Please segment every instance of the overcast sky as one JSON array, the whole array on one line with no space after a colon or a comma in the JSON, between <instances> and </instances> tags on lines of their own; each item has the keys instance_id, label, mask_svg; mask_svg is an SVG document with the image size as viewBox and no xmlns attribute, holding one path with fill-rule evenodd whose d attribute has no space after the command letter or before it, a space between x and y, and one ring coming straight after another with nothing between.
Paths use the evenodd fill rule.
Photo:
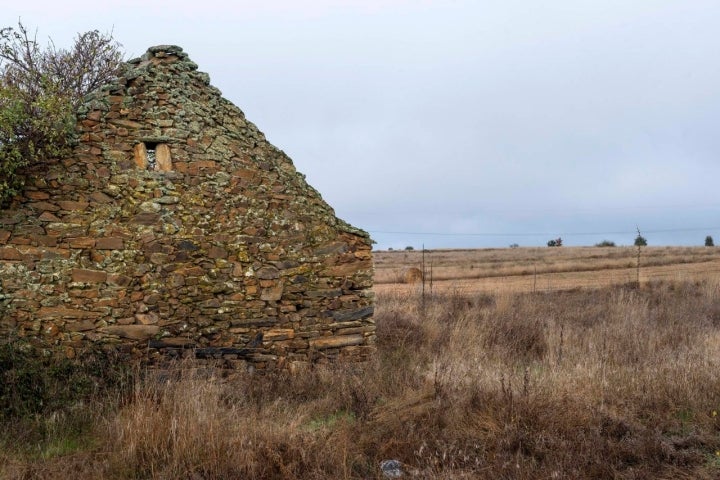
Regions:
<instances>
[{"instance_id":1,"label":"overcast sky","mask_svg":"<svg viewBox=\"0 0 720 480\"><path fill-rule=\"evenodd\" d=\"M50 36L58 46L70 46L76 33L91 30L112 31L131 59L155 44L180 44L229 100L242 109L275 146L285 151L342 218L371 232L377 248L502 247L515 243L524 246L544 245L547 240L561 235L567 245L591 245L605 239L631 245L638 225L651 245L701 245L708 234L720 240L720 5L717 0L363 0L167 1L30 0L2 6L3 25L10 26L19 18L44 41Z\"/></svg>"}]
</instances>

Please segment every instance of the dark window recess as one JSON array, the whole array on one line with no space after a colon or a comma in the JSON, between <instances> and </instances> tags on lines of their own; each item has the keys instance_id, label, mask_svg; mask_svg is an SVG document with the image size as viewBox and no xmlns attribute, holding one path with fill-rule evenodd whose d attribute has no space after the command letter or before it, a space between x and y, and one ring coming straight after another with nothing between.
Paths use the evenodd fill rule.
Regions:
<instances>
[{"instance_id":1,"label":"dark window recess","mask_svg":"<svg viewBox=\"0 0 720 480\"><path fill-rule=\"evenodd\" d=\"M157 169L157 165L156 154L157 143L145 142L145 145L147 153L147 169L153 171Z\"/></svg>"}]
</instances>

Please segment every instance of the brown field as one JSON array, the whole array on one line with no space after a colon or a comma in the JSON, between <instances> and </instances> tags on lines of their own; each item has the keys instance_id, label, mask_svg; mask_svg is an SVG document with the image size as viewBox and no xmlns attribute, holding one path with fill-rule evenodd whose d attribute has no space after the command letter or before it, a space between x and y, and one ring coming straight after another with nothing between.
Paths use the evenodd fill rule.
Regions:
<instances>
[{"instance_id":1,"label":"brown field","mask_svg":"<svg viewBox=\"0 0 720 480\"><path fill-rule=\"evenodd\" d=\"M92 382L90 392L78 395L67 389L83 381L82 371L29 392L49 400L30 413L18 408L19 388L0 389L0 479L97 479L384 479L379 462L392 458L402 462L406 479L720 479L720 280L715 249L642 249L641 285L627 284L633 249L529 249L429 252L425 258L433 262L433 291L422 297L417 286L392 283L404 268L416 265L422 253L384 252L377 253L377 357L363 365L320 365L307 372L227 375L222 369L198 369L189 364L164 372L140 369L112 377L112 364L101 378L113 377L113 383ZM0 373L20 386L27 373L17 362L17 353L0 356ZM31 386L49 372L64 371L58 368L33 372ZM527 284L536 274L551 280ZM97 362L90 362L92 376L97 381ZM61 404L50 400L69 395Z\"/></svg>"},{"instance_id":2,"label":"brown field","mask_svg":"<svg viewBox=\"0 0 720 480\"><path fill-rule=\"evenodd\" d=\"M531 292L600 287L636 282L638 277L638 252L636 247L572 247L550 248L536 248L455 250L427 250L424 255L425 267L426 291L474 293L483 292ZM640 283L663 280L693 280L716 277L720 272L720 249L703 247L643 247L640 256ZM410 268L422 269L424 254L420 251L382 251L374 253L376 292L410 292L423 289L421 284L405 284L403 274Z\"/></svg>"}]
</instances>

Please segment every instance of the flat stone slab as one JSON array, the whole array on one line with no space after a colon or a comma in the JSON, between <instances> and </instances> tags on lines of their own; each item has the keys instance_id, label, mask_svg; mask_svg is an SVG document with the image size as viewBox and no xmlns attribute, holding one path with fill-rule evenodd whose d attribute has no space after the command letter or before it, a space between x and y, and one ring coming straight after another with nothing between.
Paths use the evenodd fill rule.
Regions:
<instances>
[{"instance_id":1,"label":"flat stone slab","mask_svg":"<svg viewBox=\"0 0 720 480\"><path fill-rule=\"evenodd\" d=\"M315 338L309 340L310 347L317 349L339 348L342 347L360 345L364 342L364 337L360 334L356 334L352 335L331 336Z\"/></svg>"}]
</instances>

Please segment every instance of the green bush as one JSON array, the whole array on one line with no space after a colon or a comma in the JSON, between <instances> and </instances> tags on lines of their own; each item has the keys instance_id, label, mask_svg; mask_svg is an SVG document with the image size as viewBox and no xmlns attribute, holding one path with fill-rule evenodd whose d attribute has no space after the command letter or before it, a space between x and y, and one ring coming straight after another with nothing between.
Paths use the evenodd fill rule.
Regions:
<instances>
[{"instance_id":1,"label":"green bush","mask_svg":"<svg viewBox=\"0 0 720 480\"><path fill-rule=\"evenodd\" d=\"M608 240L604 240L594 245L597 247L614 247L616 246L615 242Z\"/></svg>"},{"instance_id":2,"label":"green bush","mask_svg":"<svg viewBox=\"0 0 720 480\"><path fill-rule=\"evenodd\" d=\"M17 86L0 84L0 203L18 193L24 183L23 167L41 162L49 158L58 157L68 154L73 137L74 121L71 104L48 88L38 94L33 98L22 98L25 96Z\"/></svg>"},{"instance_id":3,"label":"green bush","mask_svg":"<svg viewBox=\"0 0 720 480\"><path fill-rule=\"evenodd\" d=\"M95 395L108 389L121 388L125 383L130 372L127 363L119 361L114 354L101 351L87 352L78 360L40 356L30 348L26 348L18 342L8 342L0 345L0 419L18 418L65 409L80 401L88 399Z\"/></svg>"},{"instance_id":4,"label":"green bush","mask_svg":"<svg viewBox=\"0 0 720 480\"><path fill-rule=\"evenodd\" d=\"M563 241L562 238L558 237L557 239L552 239L547 242L547 246L550 247L560 247L563 245Z\"/></svg>"},{"instance_id":5,"label":"green bush","mask_svg":"<svg viewBox=\"0 0 720 480\"><path fill-rule=\"evenodd\" d=\"M705 237L705 246L708 247L713 247L714 245L713 237L709 235Z\"/></svg>"}]
</instances>

